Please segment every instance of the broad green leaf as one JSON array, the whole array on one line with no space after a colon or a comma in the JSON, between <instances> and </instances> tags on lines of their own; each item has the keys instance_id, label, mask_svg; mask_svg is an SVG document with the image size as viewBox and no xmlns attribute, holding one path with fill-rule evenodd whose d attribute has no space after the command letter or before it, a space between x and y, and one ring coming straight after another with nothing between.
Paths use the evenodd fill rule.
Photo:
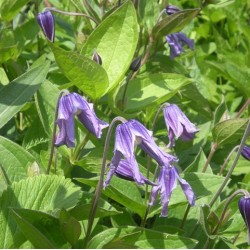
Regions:
<instances>
[{"instance_id":1,"label":"broad green leaf","mask_svg":"<svg viewBox=\"0 0 250 250\"><path fill-rule=\"evenodd\" d=\"M44 128L44 129L49 136L52 134L56 105L59 95L59 89L54 85L50 82L46 80L42 85L37 93L35 100L36 105L40 119Z\"/></svg>"},{"instance_id":2,"label":"broad green leaf","mask_svg":"<svg viewBox=\"0 0 250 250\"><path fill-rule=\"evenodd\" d=\"M154 37L165 36L169 34L181 31L200 11L202 9L196 8L198 9L187 9L168 16L164 18L159 22L154 27L152 32Z\"/></svg>"},{"instance_id":3,"label":"broad green leaf","mask_svg":"<svg viewBox=\"0 0 250 250\"><path fill-rule=\"evenodd\" d=\"M10 21L19 11L23 6L29 2L28 0L7 0L0 2L0 12L2 19L6 21Z\"/></svg>"},{"instance_id":4,"label":"broad green leaf","mask_svg":"<svg viewBox=\"0 0 250 250\"><path fill-rule=\"evenodd\" d=\"M91 211L93 196L91 193L87 193L87 192L83 194L83 198L80 199L84 201L82 201L78 203L75 207L69 210L69 213L75 218L80 221L85 220L86 220L89 218L89 214ZM95 218L99 218L108 216L120 214L121 212L115 209L111 204L104 200L105 199L100 198L98 204L98 205L96 213Z\"/></svg>"},{"instance_id":5,"label":"broad green leaf","mask_svg":"<svg viewBox=\"0 0 250 250\"><path fill-rule=\"evenodd\" d=\"M43 212L34 210L27 209L23 209L17 208L19 209L9 208L18 226L21 230L24 236L32 243L34 247L39 249L44 248L46 249L51 248L59 248L64 247L65 249L66 240L64 237L60 227L60 223L58 219L51 215Z\"/></svg>"},{"instance_id":6,"label":"broad green leaf","mask_svg":"<svg viewBox=\"0 0 250 250\"><path fill-rule=\"evenodd\" d=\"M63 209L62 208L60 215L60 217L61 229L65 237L69 243L73 246L76 244L81 234L81 226L79 222L65 210Z\"/></svg>"},{"instance_id":7,"label":"broad green leaf","mask_svg":"<svg viewBox=\"0 0 250 250\"><path fill-rule=\"evenodd\" d=\"M156 104L158 105L166 101L172 97L183 87L192 82L192 80L181 75L169 73L157 73L155 74L147 75L143 77L137 78L130 81L127 92L125 102L124 111L129 113L141 110L151 105ZM110 100L110 105L115 103L119 105L120 100L122 97L124 89L124 85L119 91L119 94L117 95L115 101L114 99Z\"/></svg>"},{"instance_id":8,"label":"broad green leaf","mask_svg":"<svg viewBox=\"0 0 250 250\"><path fill-rule=\"evenodd\" d=\"M104 231L93 237L90 242L88 247L92 249L105 248L117 248L123 244L132 247L130 248L155 249L168 249L193 248L197 243L197 241L192 239L187 238L175 235L172 235L151 230L141 228L137 227L128 226L126 227L111 228Z\"/></svg>"},{"instance_id":9,"label":"broad green leaf","mask_svg":"<svg viewBox=\"0 0 250 250\"><path fill-rule=\"evenodd\" d=\"M23 243L25 239L22 233L18 229L13 217L11 215L10 207L15 208L22 208L43 211L49 211L62 208L68 209L73 207L78 201L80 194L80 188L75 186L70 180L63 177L43 175L38 176L15 182L4 191L0 199L0 217L1 225L0 244L0 248L18 248Z\"/></svg>"},{"instance_id":10,"label":"broad green leaf","mask_svg":"<svg viewBox=\"0 0 250 250\"><path fill-rule=\"evenodd\" d=\"M49 62L42 63L43 64L31 69L30 70L14 80L6 86L0 86L0 128L4 126L25 104L39 88L45 79L49 68Z\"/></svg>"},{"instance_id":11,"label":"broad green leaf","mask_svg":"<svg viewBox=\"0 0 250 250\"><path fill-rule=\"evenodd\" d=\"M3 137L0 137L0 166L2 170L0 174L3 178L2 174L8 180L8 184L17 181L24 179L28 177L28 170L34 163L35 165L35 159L32 155L19 145Z\"/></svg>"},{"instance_id":12,"label":"broad green leaf","mask_svg":"<svg viewBox=\"0 0 250 250\"><path fill-rule=\"evenodd\" d=\"M156 1L152 0L149 0L145 1L139 1L138 6L140 21L143 25L145 27L150 31L155 24L158 18L160 12L159 9L159 5Z\"/></svg>"},{"instance_id":13,"label":"broad green leaf","mask_svg":"<svg viewBox=\"0 0 250 250\"><path fill-rule=\"evenodd\" d=\"M227 105L226 105L224 96L222 96L222 100L220 104L216 109L214 115L214 126L221 121L225 120L227 117L227 113L225 112L229 111L227 109Z\"/></svg>"},{"instance_id":14,"label":"broad green leaf","mask_svg":"<svg viewBox=\"0 0 250 250\"><path fill-rule=\"evenodd\" d=\"M144 201L141 197L140 190L136 187L135 183L130 182L117 178L114 176L111 181L110 185L104 190L102 192L104 195L110 198L123 205L129 209L137 213L142 217L144 216L146 209L146 204L145 206ZM97 183L97 179L92 179L76 178L76 180L87 185L94 187L96 187Z\"/></svg>"},{"instance_id":15,"label":"broad green leaf","mask_svg":"<svg viewBox=\"0 0 250 250\"><path fill-rule=\"evenodd\" d=\"M133 58L137 43L138 37L137 19L136 12L133 5L131 1L126 1L123 5L102 21L100 25L95 29L89 37L87 41L82 48L81 54L91 56L95 48L102 59L102 66L106 71L108 75L109 80L109 84L107 92L113 88L123 79L124 75L128 69Z\"/></svg>"},{"instance_id":16,"label":"broad green leaf","mask_svg":"<svg viewBox=\"0 0 250 250\"><path fill-rule=\"evenodd\" d=\"M50 46L54 54L56 62L67 78L75 85L86 94L90 96L94 100L98 99L104 95L107 89L109 82L108 76L104 68L92 60L84 56L79 54L76 52L66 51L60 48L55 46L53 43L49 43Z\"/></svg>"},{"instance_id":17,"label":"broad green leaf","mask_svg":"<svg viewBox=\"0 0 250 250\"><path fill-rule=\"evenodd\" d=\"M248 119L230 119L219 123L214 127L212 131L214 142L221 146L229 143L233 145L240 142L239 141L243 135L247 125Z\"/></svg>"}]
</instances>

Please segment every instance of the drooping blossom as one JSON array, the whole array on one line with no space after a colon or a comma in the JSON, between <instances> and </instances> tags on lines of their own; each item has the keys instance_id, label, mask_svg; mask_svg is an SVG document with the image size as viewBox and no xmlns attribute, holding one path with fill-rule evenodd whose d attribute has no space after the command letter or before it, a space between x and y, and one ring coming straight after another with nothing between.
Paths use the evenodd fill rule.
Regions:
<instances>
[{"instance_id":1,"label":"drooping blossom","mask_svg":"<svg viewBox=\"0 0 250 250\"><path fill-rule=\"evenodd\" d=\"M177 184L177 179L185 195L191 206L195 205L195 195L189 183L180 177L176 167L169 165L166 164L160 168L160 173L158 177L158 184L159 185L153 186L151 194L151 201L150 199L149 205L153 205L155 204L158 193L160 193L160 197L162 206L161 216L163 217L167 216L168 212L168 206L173 190L176 188Z\"/></svg>"},{"instance_id":2,"label":"drooping blossom","mask_svg":"<svg viewBox=\"0 0 250 250\"><path fill-rule=\"evenodd\" d=\"M59 101L58 112L58 116L56 122L58 125L60 131L56 138L55 145L57 146L66 145L69 147L75 147L74 117L76 115L82 124L93 134L98 138L101 138L102 130L110 125L104 121L100 120L96 115L93 108L93 104L88 102L80 95L76 93L69 93L69 94L62 96Z\"/></svg>"},{"instance_id":3,"label":"drooping blossom","mask_svg":"<svg viewBox=\"0 0 250 250\"><path fill-rule=\"evenodd\" d=\"M46 12L39 13L37 17L38 24L39 24L42 29L43 32L46 38L50 40L52 42L54 42L55 31L54 18L51 12L49 11L44 11Z\"/></svg>"},{"instance_id":4,"label":"drooping blossom","mask_svg":"<svg viewBox=\"0 0 250 250\"><path fill-rule=\"evenodd\" d=\"M134 157L133 157L131 158L130 158L123 160L120 161L118 167L114 170L114 174L120 178L125 179L131 181L135 181L134 176L133 170L135 165L137 165L137 163ZM140 184L156 185L156 184L152 182L145 177L139 172L139 174L142 180L142 183Z\"/></svg>"},{"instance_id":5,"label":"drooping blossom","mask_svg":"<svg viewBox=\"0 0 250 250\"><path fill-rule=\"evenodd\" d=\"M250 147L246 145L245 144L242 150L241 154L245 159L250 160Z\"/></svg>"},{"instance_id":6,"label":"drooping blossom","mask_svg":"<svg viewBox=\"0 0 250 250\"><path fill-rule=\"evenodd\" d=\"M175 137L179 138L179 137L183 140L189 140L193 139L195 135L199 130L200 129L197 129L193 123L191 123L184 113L183 113L177 105L173 104L170 104L165 107L163 111L164 113L164 117L165 121L168 131L169 143L168 147L173 147L175 144Z\"/></svg>"},{"instance_id":7,"label":"drooping blossom","mask_svg":"<svg viewBox=\"0 0 250 250\"><path fill-rule=\"evenodd\" d=\"M250 197L241 197L238 203L238 206L241 214L244 220L247 227L248 237L248 243L250 246Z\"/></svg>"},{"instance_id":8,"label":"drooping blossom","mask_svg":"<svg viewBox=\"0 0 250 250\"><path fill-rule=\"evenodd\" d=\"M166 14L171 15L176 13L180 11L180 9L176 6L172 5L168 5L165 10L166 12Z\"/></svg>"},{"instance_id":9,"label":"drooping blossom","mask_svg":"<svg viewBox=\"0 0 250 250\"><path fill-rule=\"evenodd\" d=\"M157 146L154 140L152 135L152 131L147 130L142 124L135 120L130 120L116 127L115 144L114 155L111 161L110 165L110 169L107 175L106 181L104 183L104 188L108 185L118 166L122 158L126 159L130 162L129 166L131 167L131 171L133 174L133 179L139 184L144 184L145 182L142 177L140 173L138 165L135 160L134 149L136 145L137 145L154 159L156 160L159 165L164 165L165 162L172 162L177 161L177 158L171 155L166 153Z\"/></svg>"},{"instance_id":10,"label":"drooping blossom","mask_svg":"<svg viewBox=\"0 0 250 250\"><path fill-rule=\"evenodd\" d=\"M133 60L133 61L130 66L130 70L134 71L134 72L138 71L141 65L141 61L142 57L140 54L140 56Z\"/></svg>"},{"instance_id":11,"label":"drooping blossom","mask_svg":"<svg viewBox=\"0 0 250 250\"><path fill-rule=\"evenodd\" d=\"M170 57L172 60L176 57L178 57L183 51L184 53L184 45L187 45L190 49L194 50L194 41L193 39L189 39L184 33L180 32L176 33L174 33L166 36L166 40L170 47Z\"/></svg>"}]
</instances>

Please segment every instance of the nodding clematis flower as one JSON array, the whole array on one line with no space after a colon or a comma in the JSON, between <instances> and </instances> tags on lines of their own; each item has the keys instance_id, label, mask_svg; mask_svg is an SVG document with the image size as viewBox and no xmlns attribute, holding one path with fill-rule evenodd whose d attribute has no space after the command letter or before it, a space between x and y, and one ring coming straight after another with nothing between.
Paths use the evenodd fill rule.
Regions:
<instances>
[{"instance_id":1,"label":"nodding clematis flower","mask_svg":"<svg viewBox=\"0 0 250 250\"><path fill-rule=\"evenodd\" d=\"M193 139L195 135L195 134L200 130L196 128L194 124L189 121L189 120L176 104L168 104L164 109L164 115L165 121L168 131L169 143L168 147L172 147L176 144L175 143L174 137L180 138L183 140L189 140Z\"/></svg>"},{"instance_id":2,"label":"nodding clematis flower","mask_svg":"<svg viewBox=\"0 0 250 250\"><path fill-rule=\"evenodd\" d=\"M250 160L250 147L246 145L245 144L242 150L241 154L245 159Z\"/></svg>"},{"instance_id":3,"label":"nodding clematis flower","mask_svg":"<svg viewBox=\"0 0 250 250\"><path fill-rule=\"evenodd\" d=\"M168 5L165 9L165 11L167 15L171 15L176 13L180 11L180 9L176 6L172 5Z\"/></svg>"},{"instance_id":4,"label":"nodding clematis flower","mask_svg":"<svg viewBox=\"0 0 250 250\"><path fill-rule=\"evenodd\" d=\"M165 164L167 165L161 167L160 172L158 179L158 185L152 187L151 198L149 205L153 205L155 204L158 193L160 192L161 201L162 207L161 215L162 217L166 217L168 213L168 206L172 192L176 187L177 185L177 180L178 180L185 195L191 206L195 205L195 195L190 185L185 180L180 177L178 172L176 168L173 166L169 165Z\"/></svg>"},{"instance_id":5,"label":"nodding clematis flower","mask_svg":"<svg viewBox=\"0 0 250 250\"><path fill-rule=\"evenodd\" d=\"M134 157L131 158L123 160L120 161L118 167L114 170L114 174L120 178L131 181L135 181L134 176L133 170L135 165L137 165L137 163ZM152 182L145 177L139 172L140 178L142 179L142 183L140 184L156 185L156 184Z\"/></svg>"},{"instance_id":6,"label":"nodding clematis flower","mask_svg":"<svg viewBox=\"0 0 250 250\"><path fill-rule=\"evenodd\" d=\"M55 145L57 146L66 145L69 147L74 147L75 145L74 141L75 137L74 128L74 115L76 115L82 124L93 134L98 138L100 138L102 133L102 129L103 129L109 126L109 124L99 119L96 115L93 108L93 104L88 102L80 95L76 93L69 93L69 94L62 96L59 101L58 112L58 116L56 122L58 124L60 131L56 138Z\"/></svg>"},{"instance_id":7,"label":"nodding clematis flower","mask_svg":"<svg viewBox=\"0 0 250 250\"><path fill-rule=\"evenodd\" d=\"M38 24L39 24L42 29L43 32L47 39L48 39L52 42L54 42L55 31L54 24L54 18L51 12L49 11L44 11L46 12L39 13L37 17Z\"/></svg>"},{"instance_id":8,"label":"nodding clematis flower","mask_svg":"<svg viewBox=\"0 0 250 250\"><path fill-rule=\"evenodd\" d=\"M117 169L122 158L123 157L128 160L131 171L133 174L133 178L137 183L141 185L145 183L145 181L140 173L139 168L135 160L134 149L135 145L137 145L148 154L157 161L158 165L164 165L165 162L169 162L178 161L176 157L173 156L166 153L159 148L154 141L151 131L147 130L142 124L135 120L130 120L124 123L117 126L116 130L114 155L111 161L110 165L110 169L107 175L106 181L104 183L104 187L108 186L109 183L113 175Z\"/></svg>"},{"instance_id":9,"label":"nodding clematis flower","mask_svg":"<svg viewBox=\"0 0 250 250\"><path fill-rule=\"evenodd\" d=\"M250 197L241 197L238 203L238 206L241 214L244 220L247 227L248 235L248 243L250 246Z\"/></svg>"},{"instance_id":10,"label":"nodding clematis flower","mask_svg":"<svg viewBox=\"0 0 250 250\"><path fill-rule=\"evenodd\" d=\"M180 32L178 33L174 33L166 36L166 40L170 47L170 57L172 60L176 57L177 57L183 52L184 52L183 46L186 45L191 49L194 50L194 41L193 39L189 39L184 33Z\"/></svg>"}]
</instances>

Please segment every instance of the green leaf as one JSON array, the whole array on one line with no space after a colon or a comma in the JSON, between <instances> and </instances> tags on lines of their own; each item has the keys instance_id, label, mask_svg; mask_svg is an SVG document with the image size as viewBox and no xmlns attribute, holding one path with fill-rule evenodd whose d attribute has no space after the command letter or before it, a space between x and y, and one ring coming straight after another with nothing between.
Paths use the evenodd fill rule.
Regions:
<instances>
[{"instance_id":1,"label":"green leaf","mask_svg":"<svg viewBox=\"0 0 250 250\"><path fill-rule=\"evenodd\" d=\"M60 216L61 228L64 235L68 242L73 246L76 244L81 234L81 226L77 220L73 217L66 211L63 208L60 214Z\"/></svg>"},{"instance_id":2,"label":"green leaf","mask_svg":"<svg viewBox=\"0 0 250 250\"><path fill-rule=\"evenodd\" d=\"M68 209L73 207L78 201L80 193L80 188L75 186L70 180L65 178L56 176L42 175L15 182L4 191L0 199L0 217L1 225L0 244L0 248L18 248L23 243L25 239L22 233L18 230L17 225L13 219L9 207L16 208L22 208L43 211L48 211L60 208Z\"/></svg>"},{"instance_id":3,"label":"green leaf","mask_svg":"<svg viewBox=\"0 0 250 250\"><path fill-rule=\"evenodd\" d=\"M158 105L166 101L172 97L183 87L192 82L192 80L183 76L183 75L168 73L158 73L154 74L148 75L142 77L131 80L128 87L125 104L124 111L130 113L140 110L152 105L156 104ZM124 85L120 89L119 94L115 97L115 95L111 96L109 101L110 105L119 104L121 98L124 90ZM116 98L115 100L112 98Z\"/></svg>"},{"instance_id":4,"label":"green leaf","mask_svg":"<svg viewBox=\"0 0 250 250\"><path fill-rule=\"evenodd\" d=\"M139 1L138 6L138 11L140 18L140 22L142 22L144 27L145 27L150 31L155 24L158 18L160 12L159 9L159 5L156 1L152 0L148 0L146 1Z\"/></svg>"},{"instance_id":5,"label":"green leaf","mask_svg":"<svg viewBox=\"0 0 250 250\"><path fill-rule=\"evenodd\" d=\"M54 120L56 105L59 95L59 89L54 85L50 82L46 80L42 85L37 93L35 100L36 105L40 119L44 128L45 132L50 136L52 133L53 128L54 124Z\"/></svg>"},{"instance_id":6,"label":"green leaf","mask_svg":"<svg viewBox=\"0 0 250 250\"><path fill-rule=\"evenodd\" d=\"M33 244L35 248L40 248L38 249L45 248L45 249L52 248L60 248L67 243L60 229L60 224L58 219L49 214L39 211L32 210L28 209L15 209L11 208L10 210L12 213L14 218L22 232L29 241Z\"/></svg>"},{"instance_id":7,"label":"green leaf","mask_svg":"<svg viewBox=\"0 0 250 250\"><path fill-rule=\"evenodd\" d=\"M216 143L220 146L228 144L232 144L233 145L237 143L242 137L246 128L247 123L249 119L230 119L219 123L214 127L212 131L214 142Z\"/></svg>"},{"instance_id":8,"label":"green leaf","mask_svg":"<svg viewBox=\"0 0 250 250\"><path fill-rule=\"evenodd\" d=\"M90 96L94 100L98 99L104 95L108 87L109 81L107 74L104 68L92 60L86 57L75 52L67 51L55 46L53 43L49 42L49 44L54 54L56 62L67 78L75 85L86 94Z\"/></svg>"},{"instance_id":9,"label":"green leaf","mask_svg":"<svg viewBox=\"0 0 250 250\"><path fill-rule=\"evenodd\" d=\"M93 237L90 242L88 247L92 249L103 248L117 248L117 246L124 245L130 246L130 248L162 249L169 248L175 249L184 248L193 248L197 243L197 241L192 239L187 238L175 235L172 235L151 230L141 228L137 227L127 226L128 227L111 228L104 231Z\"/></svg>"},{"instance_id":10,"label":"green leaf","mask_svg":"<svg viewBox=\"0 0 250 250\"><path fill-rule=\"evenodd\" d=\"M30 70L14 80L6 86L0 86L0 128L4 126L25 104L38 89L45 79L49 68L49 62L42 63L43 64L31 69Z\"/></svg>"},{"instance_id":11,"label":"green leaf","mask_svg":"<svg viewBox=\"0 0 250 250\"><path fill-rule=\"evenodd\" d=\"M117 178L114 176L111 181L110 185L104 190L102 192L104 195L110 198L123 205L129 209L137 213L142 217L144 216L146 210L146 206L142 198L139 190L135 184L136 183L128 182L128 181ZM76 180L87 185L89 185L95 188L97 184L97 180L93 179L76 178Z\"/></svg>"},{"instance_id":12,"label":"green leaf","mask_svg":"<svg viewBox=\"0 0 250 250\"><path fill-rule=\"evenodd\" d=\"M29 153L20 146L17 144L3 137L0 137L0 165L2 170L0 174L0 175L4 175L8 182L8 184L12 183L12 182L21 180L27 178L28 170L35 162L35 158Z\"/></svg>"},{"instance_id":13,"label":"green leaf","mask_svg":"<svg viewBox=\"0 0 250 250\"><path fill-rule=\"evenodd\" d=\"M95 29L89 37L86 43L83 45L81 54L91 56L95 48L100 56L101 56L103 64L102 65L106 71L108 75L109 80L109 84L107 92L113 88L123 79L124 75L129 67L134 55L137 43L138 37L137 19L136 12L133 5L131 1L126 1L123 5L102 21L100 25Z\"/></svg>"},{"instance_id":14,"label":"green leaf","mask_svg":"<svg viewBox=\"0 0 250 250\"><path fill-rule=\"evenodd\" d=\"M226 97L222 96L222 100L218 107L216 109L214 115L214 126L222 120L222 121L225 120L227 113L225 113L229 110L227 110L227 106L225 102L225 98Z\"/></svg>"},{"instance_id":15,"label":"green leaf","mask_svg":"<svg viewBox=\"0 0 250 250\"><path fill-rule=\"evenodd\" d=\"M10 21L19 11L19 10L30 1L27 0L7 0L0 3L0 12L2 19L6 21Z\"/></svg>"},{"instance_id":16,"label":"green leaf","mask_svg":"<svg viewBox=\"0 0 250 250\"><path fill-rule=\"evenodd\" d=\"M202 9L196 8L198 9L187 9L168 16L163 19L155 25L152 32L154 37L166 36L166 35L177 32L181 31L200 11Z\"/></svg>"},{"instance_id":17,"label":"green leaf","mask_svg":"<svg viewBox=\"0 0 250 250\"><path fill-rule=\"evenodd\" d=\"M73 208L69 210L69 213L79 221L86 220L89 218L89 214L91 211L92 205L93 195L89 193L84 193L83 196L84 201L82 201L79 203ZM97 210L95 216L95 218L100 218L108 216L117 215L121 213L121 212L115 209L111 204L104 200L105 199L100 198L98 202L98 205Z\"/></svg>"}]
</instances>

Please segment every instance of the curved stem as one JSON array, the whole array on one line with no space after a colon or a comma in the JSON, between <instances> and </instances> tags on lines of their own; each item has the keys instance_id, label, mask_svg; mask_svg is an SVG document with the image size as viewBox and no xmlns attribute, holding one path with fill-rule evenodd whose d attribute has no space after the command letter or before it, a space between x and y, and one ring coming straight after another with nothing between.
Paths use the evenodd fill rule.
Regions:
<instances>
[{"instance_id":1,"label":"curved stem","mask_svg":"<svg viewBox=\"0 0 250 250\"><path fill-rule=\"evenodd\" d=\"M75 150L74 154L73 155L73 161L76 160L78 160L79 155L81 150L85 147L89 140L90 134L92 133L88 132L87 132L83 140L77 147Z\"/></svg>"},{"instance_id":2,"label":"curved stem","mask_svg":"<svg viewBox=\"0 0 250 250\"><path fill-rule=\"evenodd\" d=\"M59 13L64 15L73 16L82 16L87 18L91 20L97 24L97 25L99 24L97 20L94 18L88 15L83 13L73 12L67 12L59 10L54 7L48 7L44 8L44 12L45 11L47 10Z\"/></svg>"},{"instance_id":3,"label":"curved stem","mask_svg":"<svg viewBox=\"0 0 250 250\"><path fill-rule=\"evenodd\" d=\"M102 165L101 169L100 178L96 188L94 197L93 198L92 205L90 211L88 222L87 230L84 245L84 247L86 247L88 243L92 228L98 203L99 198L101 194L101 192L103 188L103 183L106 165L107 156L110 142L112 131L113 128L116 122L119 121L123 123L127 122L127 120L122 117L118 116L119 117L114 118L110 124L107 134L105 142L104 150L103 155Z\"/></svg>"},{"instance_id":4,"label":"curved stem","mask_svg":"<svg viewBox=\"0 0 250 250\"><path fill-rule=\"evenodd\" d=\"M156 22L156 25L160 20L160 19L165 12L166 14L166 9L164 8L160 13Z\"/></svg>"},{"instance_id":5,"label":"curved stem","mask_svg":"<svg viewBox=\"0 0 250 250\"><path fill-rule=\"evenodd\" d=\"M218 223L216 227L212 232L212 234L215 234L217 231L220 225L223 220L228 206L233 199L234 198L239 194L243 194L244 196L249 197L249 195L248 191L247 191L243 189L238 189L240 190L235 191L228 199L224 206L224 208L221 215Z\"/></svg>"},{"instance_id":6,"label":"curved stem","mask_svg":"<svg viewBox=\"0 0 250 250\"><path fill-rule=\"evenodd\" d=\"M213 144L211 148L210 152L206 161L202 170L202 173L205 173L210 162L216 150L217 150L218 144Z\"/></svg>"},{"instance_id":7,"label":"curved stem","mask_svg":"<svg viewBox=\"0 0 250 250\"><path fill-rule=\"evenodd\" d=\"M122 110L124 109L125 101L125 99L128 87L129 82L133 74L133 71L131 71L127 77L126 79L125 86L121 102L121 106Z\"/></svg>"},{"instance_id":8,"label":"curved stem","mask_svg":"<svg viewBox=\"0 0 250 250\"><path fill-rule=\"evenodd\" d=\"M222 191L226 185L231 176L239 158L241 154L241 152L245 144L245 142L250 133L250 118L244 134L242 138L240 146L236 156L232 164L232 165L229 170L221 186L216 193L209 204L210 207L212 207L216 200L219 196Z\"/></svg>"},{"instance_id":9,"label":"curved stem","mask_svg":"<svg viewBox=\"0 0 250 250\"><path fill-rule=\"evenodd\" d=\"M250 97L242 107L238 113L236 114L235 118L239 118L243 111L247 108L250 103Z\"/></svg>"},{"instance_id":10,"label":"curved stem","mask_svg":"<svg viewBox=\"0 0 250 250\"><path fill-rule=\"evenodd\" d=\"M239 148L240 145L238 145L234 147L229 154L225 160L223 164L220 169L220 172L217 174L220 175L222 174L224 170L226 165L234 152L235 151Z\"/></svg>"},{"instance_id":11,"label":"curved stem","mask_svg":"<svg viewBox=\"0 0 250 250\"><path fill-rule=\"evenodd\" d=\"M58 114L59 101L63 94L67 94L70 93L66 90L62 90L59 94L57 101L55 113L54 120L54 124L52 134L51 148L50 155L47 167L46 174L49 174L53 157L55 145L56 129L57 126L56 121Z\"/></svg>"}]
</instances>

